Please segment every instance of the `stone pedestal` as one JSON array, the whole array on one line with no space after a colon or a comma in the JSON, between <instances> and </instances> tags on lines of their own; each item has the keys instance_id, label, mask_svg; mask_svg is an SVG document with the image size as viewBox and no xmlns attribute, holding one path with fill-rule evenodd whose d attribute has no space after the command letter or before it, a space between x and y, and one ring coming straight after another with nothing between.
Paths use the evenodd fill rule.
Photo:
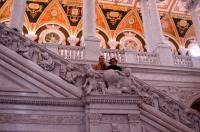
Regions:
<instances>
[{"instance_id":1,"label":"stone pedestal","mask_svg":"<svg viewBox=\"0 0 200 132\"><path fill-rule=\"evenodd\" d=\"M200 68L200 57L192 57L192 61L193 67L198 68Z\"/></svg>"},{"instance_id":2,"label":"stone pedestal","mask_svg":"<svg viewBox=\"0 0 200 132\"><path fill-rule=\"evenodd\" d=\"M46 43L45 46L46 48L57 54L58 54L58 46L59 45L55 44Z\"/></svg>"},{"instance_id":3,"label":"stone pedestal","mask_svg":"<svg viewBox=\"0 0 200 132\"><path fill-rule=\"evenodd\" d=\"M137 51L134 51L129 49L125 49L125 51L126 63L136 63L137 62L136 59Z\"/></svg>"},{"instance_id":4,"label":"stone pedestal","mask_svg":"<svg viewBox=\"0 0 200 132\"><path fill-rule=\"evenodd\" d=\"M108 95L101 96L95 95L92 96L90 96L86 97L87 107L86 105L87 112L86 119L88 122L86 127L87 129L88 127L87 132L104 132L102 131L109 132L142 132L141 127L141 122L139 109L138 105L139 101L139 96L135 95L131 96L125 96L121 95L117 96L113 95L112 96Z\"/></svg>"},{"instance_id":5,"label":"stone pedestal","mask_svg":"<svg viewBox=\"0 0 200 132\"><path fill-rule=\"evenodd\" d=\"M159 55L160 64L164 66L173 66L174 65L174 61L171 49L168 45L164 44L159 44L156 49L155 52L157 52Z\"/></svg>"},{"instance_id":6,"label":"stone pedestal","mask_svg":"<svg viewBox=\"0 0 200 132\"><path fill-rule=\"evenodd\" d=\"M92 60L97 61L100 54L101 54L99 44L100 46L100 40L96 37L87 37L86 39L85 37L84 44L85 48L84 51L84 59L87 60Z\"/></svg>"}]
</instances>

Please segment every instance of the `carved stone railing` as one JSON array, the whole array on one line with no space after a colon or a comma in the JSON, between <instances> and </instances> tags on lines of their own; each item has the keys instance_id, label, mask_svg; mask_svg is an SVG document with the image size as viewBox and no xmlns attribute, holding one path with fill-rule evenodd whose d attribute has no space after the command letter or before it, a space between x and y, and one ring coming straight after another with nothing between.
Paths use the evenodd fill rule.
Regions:
<instances>
[{"instance_id":1,"label":"carved stone railing","mask_svg":"<svg viewBox=\"0 0 200 132\"><path fill-rule=\"evenodd\" d=\"M58 53L59 55L64 57L66 59L81 60L83 59L84 55L84 47L80 46L70 46L62 45L58 45Z\"/></svg>"},{"instance_id":2,"label":"carved stone railing","mask_svg":"<svg viewBox=\"0 0 200 132\"><path fill-rule=\"evenodd\" d=\"M152 64L158 64L159 63L158 59L159 61L158 56L156 53L140 52L137 52L136 55L136 59L137 63Z\"/></svg>"},{"instance_id":3,"label":"carved stone railing","mask_svg":"<svg viewBox=\"0 0 200 132\"><path fill-rule=\"evenodd\" d=\"M147 94L145 99L144 97L144 103L149 105L153 107L159 111L163 113L169 117L181 123L190 128L195 130L196 132L200 132L200 114L184 105L165 94L161 92L150 86L144 82L137 78L135 78L136 82L142 85L140 89L144 89L146 92Z\"/></svg>"},{"instance_id":4,"label":"carved stone railing","mask_svg":"<svg viewBox=\"0 0 200 132\"><path fill-rule=\"evenodd\" d=\"M45 70L53 73L57 75L63 79L64 80L72 84L77 86L81 81L81 80L84 75L85 71L85 67L83 67L73 64L66 59L63 58L56 54L56 53L49 50L43 46L38 44L37 43L26 38L19 33L9 28L2 24L0 24L0 44L14 51L25 58L37 64L43 68Z\"/></svg>"},{"instance_id":5,"label":"carved stone railing","mask_svg":"<svg viewBox=\"0 0 200 132\"><path fill-rule=\"evenodd\" d=\"M174 57L174 65L188 67L192 67L192 60L190 56L185 56L177 55L172 56Z\"/></svg>"},{"instance_id":6,"label":"carved stone railing","mask_svg":"<svg viewBox=\"0 0 200 132\"><path fill-rule=\"evenodd\" d=\"M119 61L118 62L122 63L125 62L125 55L124 50L112 49L103 49L102 47L101 51L102 53L105 57L106 61L108 61L112 58L114 57L115 58Z\"/></svg>"},{"instance_id":7,"label":"carved stone railing","mask_svg":"<svg viewBox=\"0 0 200 132\"><path fill-rule=\"evenodd\" d=\"M108 70L104 72L98 72L93 70L86 66L80 66L72 63L62 58L56 54L38 45L34 42L27 39L23 36L13 30L8 28L1 24L0 25L0 44L14 51L25 58L36 63L40 66L45 70L53 73L57 75L64 80L84 90L84 96L94 94L102 95L106 94L131 95L138 94L142 99L144 104L148 105L156 109L172 119L177 121L194 130L198 132L200 129L200 118L199 114L192 111L185 106L163 93L150 86L141 80L133 76L130 69L125 69L121 72L118 71Z\"/></svg>"},{"instance_id":8,"label":"carved stone railing","mask_svg":"<svg viewBox=\"0 0 200 132\"><path fill-rule=\"evenodd\" d=\"M86 76L87 78L85 83L83 87L85 90L86 95L104 95L108 94L123 95L135 95L135 94L139 95L142 99L144 104L150 106L160 112L163 113L170 118L172 119L170 120L175 120L184 125L198 132L199 132L200 128L200 114L196 112L195 112L184 105L158 90L150 86L141 80L131 75L131 69L127 68L121 72L109 70L101 73L102 72L94 72L90 71L91 74L87 74Z\"/></svg>"}]
</instances>

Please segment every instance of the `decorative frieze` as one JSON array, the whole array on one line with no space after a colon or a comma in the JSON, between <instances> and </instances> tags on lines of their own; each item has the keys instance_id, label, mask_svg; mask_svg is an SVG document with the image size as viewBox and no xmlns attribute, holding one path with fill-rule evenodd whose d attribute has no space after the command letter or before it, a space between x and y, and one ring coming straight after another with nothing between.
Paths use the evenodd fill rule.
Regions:
<instances>
[{"instance_id":1,"label":"decorative frieze","mask_svg":"<svg viewBox=\"0 0 200 132\"><path fill-rule=\"evenodd\" d=\"M69 100L63 99L56 99L56 100L52 98L53 99L48 98L50 99L44 98L36 98L26 97L22 97L18 98L18 97L0 96L0 104L14 104L19 105L17 104L32 105L36 105L47 106L45 105L54 106L83 106L83 104L81 100L77 99L67 99Z\"/></svg>"},{"instance_id":2,"label":"decorative frieze","mask_svg":"<svg viewBox=\"0 0 200 132\"><path fill-rule=\"evenodd\" d=\"M80 115L49 115L41 114L43 115L35 114L23 114L5 113L0 113L0 123L11 123L33 124L43 124L60 125L71 124L75 124L79 125L84 123L84 116Z\"/></svg>"}]
</instances>

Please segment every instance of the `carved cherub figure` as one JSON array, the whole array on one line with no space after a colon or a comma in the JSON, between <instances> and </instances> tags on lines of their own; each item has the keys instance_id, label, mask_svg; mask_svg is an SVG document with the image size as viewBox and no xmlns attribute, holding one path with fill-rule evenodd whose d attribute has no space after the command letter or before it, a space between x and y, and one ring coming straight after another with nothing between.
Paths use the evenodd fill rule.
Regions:
<instances>
[{"instance_id":1,"label":"carved cherub figure","mask_svg":"<svg viewBox=\"0 0 200 132\"><path fill-rule=\"evenodd\" d=\"M83 84L83 88L84 88L87 95L90 94L93 89L97 90L96 89L98 88L98 84L96 79L97 75L96 74L98 73L94 73L96 72L91 69L88 69L86 77L87 77L85 83Z\"/></svg>"},{"instance_id":2,"label":"carved cherub figure","mask_svg":"<svg viewBox=\"0 0 200 132\"><path fill-rule=\"evenodd\" d=\"M39 58L38 65L39 65L43 68L48 71L52 71L55 67L55 64L53 60L49 55L47 52L42 52L44 53L39 53Z\"/></svg>"}]
</instances>

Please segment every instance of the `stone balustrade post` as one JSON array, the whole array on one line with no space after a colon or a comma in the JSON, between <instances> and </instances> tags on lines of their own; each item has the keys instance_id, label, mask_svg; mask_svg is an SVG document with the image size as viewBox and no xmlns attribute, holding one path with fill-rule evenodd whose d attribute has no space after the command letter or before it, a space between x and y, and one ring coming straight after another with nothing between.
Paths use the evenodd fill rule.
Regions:
<instances>
[{"instance_id":1,"label":"stone balustrade post","mask_svg":"<svg viewBox=\"0 0 200 132\"><path fill-rule=\"evenodd\" d=\"M50 44L46 43L45 46L46 48L57 54L58 54L58 44L56 44L48 43Z\"/></svg>"},{"instance_id":2,"label":"stone balustrade post","mask_svg":"<svg viewBox=\"0 0 200 132\"><path fill-rule=\"evenodd\" d=\"M137 63L136 55L137 57L137 52L129 49L126 49L124 50L125 54L125 62L128 63Z\"/></svg>"},{"instance_id":3,"label":"stone balustrade post","mask_svg":"<svg viewBox=\"0 0 200 132\"><path fill-rule=\"evenodd\" d=\"M192 57L191 56L192 60L193 67L198 68L200 68L200 57Z\"/></svg>"}]
</instances>

